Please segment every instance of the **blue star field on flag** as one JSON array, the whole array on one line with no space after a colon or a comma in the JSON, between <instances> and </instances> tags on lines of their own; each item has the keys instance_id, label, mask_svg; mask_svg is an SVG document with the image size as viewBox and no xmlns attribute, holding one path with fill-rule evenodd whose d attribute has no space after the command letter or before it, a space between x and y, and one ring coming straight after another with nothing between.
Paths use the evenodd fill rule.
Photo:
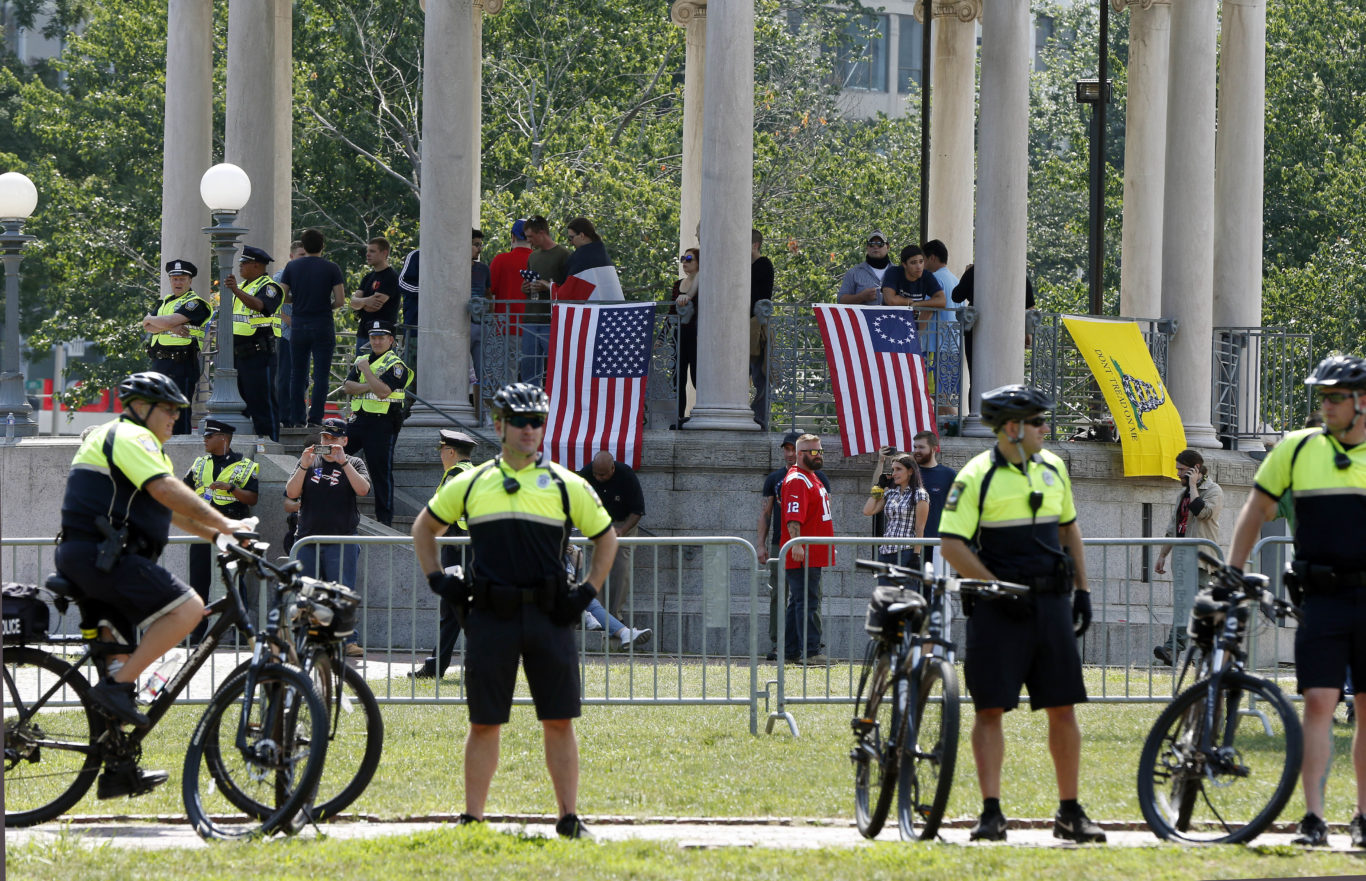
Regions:
<instances>
[{"instance_id":1,"label":"blue star field on flag","mask_svg":"<svg viewBox=\"0 0 1366 881\"><path fill-rule=\"evenodd\" d=\"M653 307L603 310L600 314L592 361L592 377L597 378L632 378L645 376L648 368L650 350L648 344L653 321Z\"/></svg>"}]
</instances>

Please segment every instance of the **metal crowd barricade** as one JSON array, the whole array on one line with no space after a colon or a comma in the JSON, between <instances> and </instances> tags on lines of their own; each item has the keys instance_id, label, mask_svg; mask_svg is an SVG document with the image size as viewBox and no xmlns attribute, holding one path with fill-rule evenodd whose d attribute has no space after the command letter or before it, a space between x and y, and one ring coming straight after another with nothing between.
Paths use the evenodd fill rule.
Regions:
<instances>
[{"instance_id":1,"label":"metal crowd barricade","mask_svg":"<svg viewBox=\"0 0 1366 881\"><path fill-rule=\"evenodd\" d=\"M1085 538L1087 582L1092 591L1093 624L1080 643L1091 702L1164 702L1171 699L1179 668L1156 664L1151 649L1167 641L1174 621L1183 628L1199 581L1197 550L1223 557L1216 543L1198 538ZM820 610L824 654L830 665L813 666L799 658L783 664L787 626L784 614L777 622L777 649L780 660L774 681L776 694L766 729L771 733L777 722L784 722L795 736L798 727L789 707L804 704L854 703L860 670L868 640L864 627L866 606L877 576L852 568L856 557L876 559L878 545L938 547L939 539L892 539L864 536L790 539L775 559L780 570L789 551L797 545L830 544L836 547L836 564L822 574ZM1249 667L1274 678L1282 664L1291 633L1260 620L1252 636ZM965 620L957 609L950 624L958 661L967 658ZM1160 547L1172 545L1169 574L1157 575L1151 567ZM784 577L775 579L778 610L787 609L787 589ZM935 551L936 570L944 563ZM1268 538L1258 548L1276 541Z\"/></svg>"},{"instance_id":2,"label":"metal crowd barricade","mask_svg":"<svg viewBox=\"0 0 1366 881\"><path fill-rule=\"evenodd\" d=\"M751 543L737 537L636 537L619 539L619 553L628 552L632 559L622 586L609 578L600 597L606 606L617 589L630 590L620 617L629 627L652 630L650 643L614 651L612 633L579 629L579 661L585 705L749 706L751 733L757 733L759 699L767 697L758 680L758 631L763 620L759 609L757 555ZM290 555L315 566L328 546L353 545L359 548L356 585L363 598L358 638L366 656L361 667L381 703L410 704L464 703L463 647L458 643L449 672L460 679L422 680L409 676L437 646L439 607L416 563L411 538L399 536L310 536L297 540ZM573 542L586 550L582 573L591 566L592 542L577 537ZM468 549L468 537L438 539L438 544ZM522 686L513 702L529 705L530 696Z\"/></svg>"},{"instance_id":3,"label":"metal crowd barricade","mask_svg":"<svg viewBox=\"0 0 1366 881\"><path fill-rule=\"evenodd\" d=\"M767 387L770 428L782 428L800 424L822 434L838 433L838 421L824 344L810 302L760 301L756 310L765 344ZM944 309L920 308L921 313L933 313L921 321L921 339L939 421L958 422L964 413L963 378L963 307L951 307Z\"/></svg>"},{"instance_id":4,"label":"metal crowd barricade","mask_svg":"<svg viewBox=\"0 0 1366 881\"><path fill-rule=\"evenodd\" d=\"M41 585L56 569L53 561L56 548L55 538L0 538L0 576L4 581ZM222 643L211 659L196 675L187 691L180 696L177 703L204 704L230 672L251 656L251 648L244 640ZM66 659L74 663L82 655L79 611L73 604L63 615L52 609L48 632L56 644L70 644ZM175 536L170 538L159 564L174 572L181 573L188 571L188 549L195 545L209 546L204 540L191 536ZM226 595L219 569L211 552L211 579L209 602ZM263 603L258 601L256 611L264 619ZM62 705L76 705L80 702L73 699ZM93 681L93 667L86 672ZM183 642L180 648L189 648Z\"/></svg>"}]
</instances>

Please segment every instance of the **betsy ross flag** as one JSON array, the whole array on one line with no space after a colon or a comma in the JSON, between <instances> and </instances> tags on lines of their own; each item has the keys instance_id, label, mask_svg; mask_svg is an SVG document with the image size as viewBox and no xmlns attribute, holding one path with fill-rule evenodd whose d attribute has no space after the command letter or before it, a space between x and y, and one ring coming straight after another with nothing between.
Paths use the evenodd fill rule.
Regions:
<instances>
[{"instance_id":1,"label":"betsy ross flag","mask_svg":"<svg viewBox=\"0 0 1366 881\"><path fill-rule=\"evenodd\" d=\"M543 447L552 461L572 469L580 469L599 449L609 451L615 459L637 468L640 461L640 441L645 413L646 380L650 361L655 304L604 305L555 303L552 309L546 385L551 404Z\"/></svg>"},{"instance_id":2,"label":"betsy ross flag","mask_svg":"<svg viewBox=\"0 0 1366 881\"><path fill-rule=\"evenodd\" d=\"M899 450L909 450L916 432L935 429L934 408L927 387L926 369L914 310L903 307L816 305L815 309L834 391L844 454L850 456L875 451L888 444Z\"/></svg>"}]
</instances>

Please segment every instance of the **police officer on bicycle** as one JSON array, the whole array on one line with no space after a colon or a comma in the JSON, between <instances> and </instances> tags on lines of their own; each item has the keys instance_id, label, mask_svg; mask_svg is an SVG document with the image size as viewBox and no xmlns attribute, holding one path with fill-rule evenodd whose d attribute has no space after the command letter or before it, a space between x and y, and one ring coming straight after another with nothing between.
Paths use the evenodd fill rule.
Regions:
<instances>
[{"instance_id":1,"label":"police officer on bicycle","mask_svg":"<svg viewBox=\"0 0 1366 881\"><path fill-rule=\"evenodd\" d=\"M1253 491L1248 496L1236 523L1229 559L1234 566L1242 566L1260 535L1261 524L1276 517L1278 500L1291 491L1294 508L1294 560L1285 579L1293 600L1302 606L1303 616L1294 638L1297 686L1304 699L1304 748L1302 776L1307 813L1300 822L1295 844L1326 846L1328 829L1324 819L1325 783L1331 756L1333 715L1347 670L1356 682L1366 681L1366 378L1366 360L1350 355L1332 355L1322 360L1304 382L1314 392L1324 425L1292 432L1268 453L1256 472ZM1353 847L1366 847L1366 824L1359 799L1349 828ZM1358 747L1354 764L1360 792L1366 758Z\"/></svg>"},{"instance_id":2,"label":"police officer on bicycle","mask_svg":"<svg viewBox=\"0 0 1366 881\"><path fill-rule=\"evenodd\" d=\"M145 728L150 722L135 704L135 682L146 667L186 637L203 617L204 605L192 588L157 564L172 525L207 539L243 529L243 523L228 519L174 476L174 469L162 446L172 435L178 416L190 403L171 378L153 371L129 375L117 388L124 411L120 417L96 428L85 438L73 460L62 505L62 523L55 558L57 569L90 599L104 606L101 622L105 638L136 646L130 654L114 656L109 660L109 677L91 688L92 702L119 722ZM141 794L166 780L165 772L140 771L131 761L107 769L97 784L99 798Z\"/></svg>"},{"instance_id":3,"label":"police officer on bicycle","mask_svg":"<svg viewBox=\"0 0 1366 881\"><path fill-rule=\"evenodd\" d=\"M557 834L575 839L587 833L576 813L579 753L572 720L580 715L580 680L573 628L612 568L617 542L610 517L590 485L573 472L548 461L540 454L550 401L538 386L516 382L499 390L493 397L494 426L502 452L492 460L443 484L418 516L412 530L418 561L435 593L465 609L467 641L465 675L471 726L465 747L466 810L459 822L480 822L498 757L500 729L508 720L520 659L543 730L547 764L558 804ZM463 517L470 533L470 582L466 585L443 573L435 539ZM595 542L592 566L586 581L570 587L563 562L570 531L574 525Z\"/></svg>"},{"instance_id":4,"label":"police officer on bicycle","mask_svg":"<svg viewBox=\"0 0 1366 881\"><path fill-rule=\"evenodd\" d=\"M1018 706L1021 684L1028 686L1031 708L1046 710L1049 726L1049 741L1061 801L1054 823L1053 836L1079 842L1105 842L1106 836L1077 803L1081 737L1073 706L1087 699L1076 640L1090 625L1091 605L1084 567L1082 541L1066 466L1058 456L1042 448L1052 402L1037 388L1009 384L982 395L981 419L996 432L996 445L970 460L957 475L946 499L940 526L943 556L963 578L1023 583L1033 588L1027 598L994 598L978 600L968 613L965 679L975 707L972 746L985 807L970 839L1005 840L1008 826L999 801L1004 752L1003 715Z\"/></svg>"}]
</instances>

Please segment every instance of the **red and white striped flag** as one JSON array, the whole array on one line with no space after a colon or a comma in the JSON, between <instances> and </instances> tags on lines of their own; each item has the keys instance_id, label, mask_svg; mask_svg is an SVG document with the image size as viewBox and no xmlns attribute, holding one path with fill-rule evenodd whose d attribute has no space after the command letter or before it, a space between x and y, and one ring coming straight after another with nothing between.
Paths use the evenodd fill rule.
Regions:
<instances>
[{"instance_id":1,"label":"red and white striped flag","mask_svg":"<svg viewBox=\"0 0 1366 881\"><path fill-rule=\"evenodd\" d=\"M552 461L577 471L599 450L609 451L615 459L636 468L640 462L640 441L645 415L646 384L653 334L655 304L603 305L554 303L552 313L546 384L551 406L543 447Z\"/></svg>"},{"instance_id":2,"label":"red and white striped flag","mask_svg":"<svg viewBox=\"0 0 1366 881\"><path fill-rule=\"evenodd\" d=\"M928 392L925 362L920 346L915 311L909 308L830 305L822 304L814 306L824 344L836 403L844 454L850 456L875 451L888 444L901 451L910 449L914 435L923 430L935 430L935 408Z\"/></svg>"}]
</instances>

